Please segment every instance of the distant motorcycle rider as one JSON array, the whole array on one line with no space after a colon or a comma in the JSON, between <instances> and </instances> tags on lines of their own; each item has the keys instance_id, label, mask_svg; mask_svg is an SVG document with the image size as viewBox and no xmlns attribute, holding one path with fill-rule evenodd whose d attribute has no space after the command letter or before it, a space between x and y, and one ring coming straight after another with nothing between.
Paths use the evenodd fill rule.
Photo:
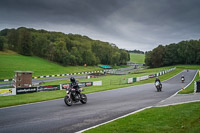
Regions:
<instances>
[{"instance_id":1,"label":"distant motorcycle rider","mask_svg":"<svg viewBox=\"0 0 200 133\"><path fill-rule=\"evenodd\" d=\"M159 84L161 84L161 82L159 78L157 76L155 82L155 84L158 80Z\"/></svg>"},{"instance_id":2,"label":"distant motorcycle rider","mask_svg":"<svg viewBox=\"0 0 200 133\"><path fill-rule=\"evenodd\" d=\"M156 87L158 92L161 91L162 91L162 85L160 79L157 77L156 76L155 85Z\"/></svg>"},{"instance_id":3,"label":"distant motorcycle rider","mask_svg":"<svg viewBox=\"0 0 200 133\"><path fill-rule=\"evenodd\" d=\"M185 80L184 75L182 75L181 78L182 84Z\"/></svg>"}]
</instances>

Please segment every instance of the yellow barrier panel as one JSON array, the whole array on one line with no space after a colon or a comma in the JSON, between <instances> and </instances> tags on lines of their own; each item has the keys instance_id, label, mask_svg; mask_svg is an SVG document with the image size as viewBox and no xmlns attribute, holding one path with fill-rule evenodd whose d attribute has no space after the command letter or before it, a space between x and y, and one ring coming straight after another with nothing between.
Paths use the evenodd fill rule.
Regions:
<instances>
[{"instance_id":1,"label":"yellow barrier panel","mask_svg":"<svg viewBox=\"0 0 200 133\"><path fill-rule=\"evenodd\" d=\"M200 76L200 70L199 72L199 78Z\"/></svg>"},{"instance_id":2,"label":"yellow barrier panel","mask_svg":"<svg viewBox=\"0 0 200 133\"><path fill-rule=\"evenodd\" d=\"M12 93L12 89L2 89L1 91L0 89L0 94L7 93Z\"/></svg>"}]
</instances>

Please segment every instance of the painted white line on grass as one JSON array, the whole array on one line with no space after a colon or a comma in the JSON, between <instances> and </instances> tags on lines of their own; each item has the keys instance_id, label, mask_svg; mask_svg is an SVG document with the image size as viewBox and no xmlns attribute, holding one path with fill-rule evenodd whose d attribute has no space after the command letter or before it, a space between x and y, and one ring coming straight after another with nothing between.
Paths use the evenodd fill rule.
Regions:
<instances>
[{"instance_id":1,"label":"painted white line on grass","mask_svg":"<svg viewBox=\"0 0 200 133\"><path fill-rule=\"evenodd\" d=\"M133 114L137 113L146 109L152 108L152 106L148 106L150 107L146 107L135 111L130 113L116 118L106 122L93 126L82 130L75 133L81 133L88 130L95 128L100 126L114 121L128 116Z\"/></svg>"}]
</instances>

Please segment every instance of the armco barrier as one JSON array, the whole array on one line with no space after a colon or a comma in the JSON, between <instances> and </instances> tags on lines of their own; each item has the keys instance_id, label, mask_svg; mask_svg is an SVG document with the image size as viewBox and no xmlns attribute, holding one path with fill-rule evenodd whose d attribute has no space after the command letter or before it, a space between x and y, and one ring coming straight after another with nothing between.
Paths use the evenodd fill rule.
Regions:
<instances>
[{"instance_id":1,"label":"armco barrier","mask_svg":"<svg viewBox=\"0 0 200 133\"><path fill-rule=\"evenodd\" d=\"M32 77L32 79L37 79L44 78L55 77L66 76L70 76L82 74L86 74L90 73L88 74L93 73L102 72L102 73L106 71L107 70L101 70L103 71L98 71L84 72L72 73L68 74L64 74L50 75L40 76L36 77ZM14 79L0 79L1 83L2 82L12 81Z\"/></svg>"},{"instance_id":2,"label":"armco barrier","mask_svg":"<svg viewBox=\"0 0 200 133\"><path fill-rule=\"evenodd\" d=\"M30 93L39 92L47 91L60 90L68 88L71 85L69 84L63 84L59 85L53 85L45 86L31 87L23 88L19 88L15 89L17 88L5 89L0 89L0 96L6 96L20 94ZM102 81L95 81L93 82L83 82L79 83L80 88L81 87L96 86L100 86L102 85Z\"/></svg>"},{"instance_id":3,"label":"armco barrier","mask_svg":"<svg viewBox=\"0 0 200 133\"><path fill-rule=\"evenodd\" d=\"M168 70L167 70L154 74L146 76L144 76L133 78L133 82L137 82L143 80L145 80L149 78L152 78L160 76L169 72L176 69L176 67ZM130 83L129 80L128 83Z\"/></svg>"},{"instance_id":4,"label":"armco barrier","mask_svg":"<svg viewBox=\"0 0 200 133\"><path fill-rule=\"evenodd\" d=\"M51 85L49 86L40 86L37 88L37 92L46 91L60 90L60 85Z\"/></svg>"},{"instance_id":5,"label":"armco barrier","mask_svg":"<svg viewBox=\"0 0 200 133\"><path fill-rule=\"evenodd\" d=\"M21 94L30 93L37 92L37 87L30 87L26 88L17 88L16 90L16 94Z\"/></svg>"},{"instance_id":6,"label":"armco barrier","mask_svg":"<svg viewBox=\"0 0 200 133\"><path fill-rule=\"evenodd\" d=\"M33 87L21 88L17 88L16 90L16 94L22 94L29 93L40 92L47 91L60 90L60 85L50 85L48 86L43 86Z\"/></svg>"},{"instance_id":7,"label":"armco barrier","mask_svg":"<svg viewBox=\"0 0 200 133\"><path fill-rule=\"evenodd\" d=\"M102 85L102 81L95 81L93 82L81 82L77 84L81 87L95 86L99 86ZM71 86L69 85L71 84L61 84L61 89L66 89Z\"/></svg>"}]
</instances>

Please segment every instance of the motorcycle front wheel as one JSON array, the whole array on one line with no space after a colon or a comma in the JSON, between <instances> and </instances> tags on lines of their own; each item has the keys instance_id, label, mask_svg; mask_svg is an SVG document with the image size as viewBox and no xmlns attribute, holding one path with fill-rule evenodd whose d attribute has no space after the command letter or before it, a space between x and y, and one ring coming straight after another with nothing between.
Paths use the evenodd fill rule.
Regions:
<instances>
[{"instance_id":1,"label":"motorcycle front wheel","mask_svg":"<svg viewBox=\"0 0 200 133\"><path fill-rule=\"evenodd\" d=\"M65 96L64 101L67 106L72 106L72 100L69 96Z\"/></svg>"},{"instance_id":2,"label":"motorcycle front wheel","mask_svg":"<svg viewBox=\"0 0 200 133\"><path fill-rule=\"evenodd\" d=\"M86 104L87 102L87 96L85 94L81 94L81 98L80 102L83 104Z\"/></svg>"}]
</instances>

